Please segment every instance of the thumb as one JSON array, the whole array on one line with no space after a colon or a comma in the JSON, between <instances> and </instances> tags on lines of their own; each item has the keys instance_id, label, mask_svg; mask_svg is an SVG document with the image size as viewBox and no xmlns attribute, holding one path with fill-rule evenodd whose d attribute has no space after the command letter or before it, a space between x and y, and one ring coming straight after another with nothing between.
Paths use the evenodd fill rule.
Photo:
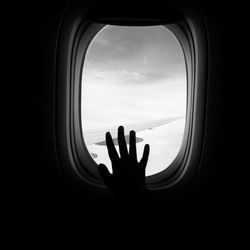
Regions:
<instances>
[{"instance_id":1,"label":"thumb","mask_svg":"<svg viewBox=\"0 0 250 250\"><path fill-rule=\"evenodd\" d=\"M109 186L111 182L111 178L112 176L109 171L107 167L103 164L99 164L98 168L99 172L99 173L101 176L105 184L105 185L109 187Z\"/></svg>"}]
</instances>

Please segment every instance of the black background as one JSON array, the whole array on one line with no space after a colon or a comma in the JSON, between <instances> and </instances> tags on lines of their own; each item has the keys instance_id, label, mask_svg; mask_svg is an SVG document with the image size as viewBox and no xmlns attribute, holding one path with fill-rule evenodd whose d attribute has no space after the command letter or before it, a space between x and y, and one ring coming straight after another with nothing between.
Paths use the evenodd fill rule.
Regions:
<instances>
[{"instance_id":1,"label":"black background","mask_svg":"<svg viewBox=\"0 0 250 250\"><path fill-rule=\"evenodd\" d=\"M242 52L244 37L242 31L243 15L239 15L244 8L239 2L235 3L212 1L197 1L203 14L207 26L209 49L209 54L205 141L199 175L192 188L180 197L170 206L164 206L153 209L116 208L93 203L63 182L58 170L59 168L56 156L55 132L55 56L56 40L59 22L66 5L66 0L52 2L48 1L36 1L32 3L10 2L2 6L1 29L3 73L1 83L1 109L2 113L1 122L1 142L2 146L1 153L2 206L7 224L12 228L18 225L22 227L29 224L31 229L46 223L48 231L51 224L65 225L72 222L78 225L83 230L93 232L106 230L107 226L116 225L116 229L129 224L134 231L141 224L145 223L148 233L158 225L166 229L177 230L173 232L188 231L193 227L201 233L203 228L211 228L211 233L218 232L219 238L222 232L231 232L240 228L235 223L246 221L241 215L248 197L243 195L243 188L239 187L247 165L242 162L244 143L237 144L235 139L240 137L241 130L235 128L237 123L243 123L246 115L242 118L240 112L243 108L239 104L242 99L240 94L244 83L239 80L243 70L243 61L236 56L246 54ZM155 226L150 229L150 223Z\"/></svg>"}]
</instances>

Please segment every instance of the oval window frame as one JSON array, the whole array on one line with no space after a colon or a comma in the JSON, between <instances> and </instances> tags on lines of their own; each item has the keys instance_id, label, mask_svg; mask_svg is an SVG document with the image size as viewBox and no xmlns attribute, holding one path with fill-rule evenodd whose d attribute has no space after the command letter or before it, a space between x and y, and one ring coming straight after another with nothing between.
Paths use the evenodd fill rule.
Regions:
<instances>
[{"instance_id":1,"label":"oval window frame","mask_svg":"<svg viewBox=\"0 0 250 250\"><path fill-rule=\"evenodd\" d=\"M81 81L82 65L86 50L90 42L102 27L106 24L111 24L118 23L124 25L138 25L138 21L143 25L165 24L164 20L138 19L135 22L132 17L121 21L116 18L110 19L106 18L98 23L90 19L86 18L87 14L79 10L79 6L72 6L67 16L63 20L58 38L57 57L57 92L56 137L58 157L62 171L67 178L78 184L81 189L86 189L105 194L101 191L107 189L99 175L97 168L93 167L93 160L84 144L81 129L80 97L81 93L79 89ZM205 28L201 18L195 8L193 9L178 7L182 17L176 21L166 22L167 27L174 33L183 48L186 61L187 73L188 80L187 87L187 100L186 123L182 146L179 154L171 165L165 170L155 175L146 177L146 181L150 190L158 192L164 190L171 194L173 190L183 190L192 181L198 168L202 150L206 99L207 48L207 42Z\"/></svg>"}]
</instances>

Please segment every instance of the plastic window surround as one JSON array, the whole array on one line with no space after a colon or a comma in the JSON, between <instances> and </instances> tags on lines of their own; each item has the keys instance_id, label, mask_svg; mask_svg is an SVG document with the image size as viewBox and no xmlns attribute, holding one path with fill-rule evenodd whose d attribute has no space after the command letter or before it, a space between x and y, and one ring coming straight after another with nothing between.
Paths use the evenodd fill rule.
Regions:
<instances>
[{"instance_id":1,"label":"plastic window surround","mask_svg":"<svg viewBox=\"0 0 250 250\"><path fill-rule=\"evenodd\" d=\"M88 152L83 140L81 121L81 96L82 72L86 52L91 41L95 36L107 24L84 21L80 23L68 38L68 46L66 41L63 47L59 42L57 61L58 62L57 69L58 74L57 81L58 86L57 99L57 146L60 160L63 171L67 175L72 177L81 185L88 186L99 189L104 189L105 187L98 173L96 164ZM194 20L187 22L184 20L177 23L164 25L174 33L181 45L184 53L186 65L187 79L187 99L186 122L183 141L179 153L170 166L160 173L147 177L146 179L148 186L151 190L169 190L179 185L188 184L196 172L201 154L203 133L205 103L206 81L206 40L203 26Z\"/></svg>"}]
</instances>

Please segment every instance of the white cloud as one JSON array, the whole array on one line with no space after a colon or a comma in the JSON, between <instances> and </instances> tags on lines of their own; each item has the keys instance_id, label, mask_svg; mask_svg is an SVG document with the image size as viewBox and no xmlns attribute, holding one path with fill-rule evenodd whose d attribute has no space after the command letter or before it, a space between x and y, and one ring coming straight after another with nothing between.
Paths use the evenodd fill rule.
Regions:
<instances>
[{"instance_id":1,"label":"white cloud","mask_svg":"<svg viewBox=\"0 0 250 250\"><path fill-rule=\"evenodd\" d=\"M186 86L185 65L184 56L176 38L168 31L164 28L156 26L155 28L150 27L137 29L111 27L104 29L96 38L85 57L85 62L83 70L82 85L82 118L83 130L94 129L117 126L133 122L140 122L175 116L185 116L186 108ZM143 138L144 142L138 144L139 154L142 153L143 145L148 142L151 146L151 150L148 170L146 174L150 175L160 171L167 167L175 159L180 147L184 130L184 120L176 122L151 130L138 133L138 136ZM102 161L107 165L109 161L105 147L93 145L88 148L90 152L98 154L97 163Z\"/></svg>"}]
</instances>

